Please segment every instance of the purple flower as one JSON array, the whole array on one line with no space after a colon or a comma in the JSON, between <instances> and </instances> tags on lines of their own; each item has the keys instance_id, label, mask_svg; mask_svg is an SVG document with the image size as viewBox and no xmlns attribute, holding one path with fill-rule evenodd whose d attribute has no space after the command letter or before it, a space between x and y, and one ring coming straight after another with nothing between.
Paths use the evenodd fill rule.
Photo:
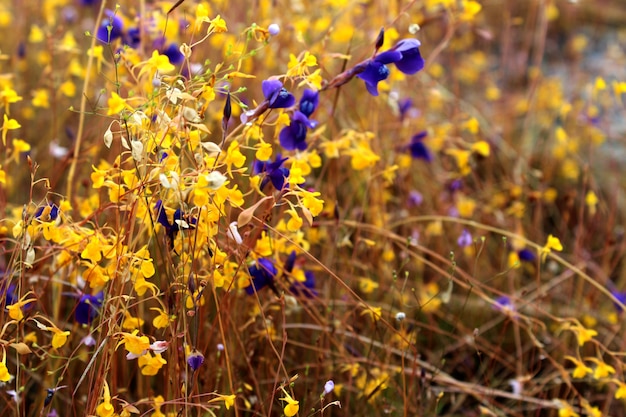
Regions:
<instances>
[{"instance_id":1,"label":"purple flower","mask_svg":"<svg viewBox=\"0 0 626 417\"><path fill-rule=\"evenodd\" d=\"M104 300L104 293L101 291L94 295L84 294L80 297L74 313L76 322L81 324L86 325L90 324L98 315L101 307Z\"/></svg>"},{"instance_id":2,"label":"purple flower","mask_svg":"<svg viewBox=\"0 0 626 417\"><path fill-rule=\"evenodd\" d=\"M16 287L14 284L10 284L9 283L7 287L8 280L2 279L0 282L0 300L4 298L5 302L5 307L13 304L19 300L16 293Z\"/></svg>"},{"instance_id":3,"label":"purple flower","mask_svg":"<svg viewBox=\"0 0 626 417\"><path fill-rule=\"evenodd\" d=\"M395 64L398 69L405 74L409 75L414 74L422 69L423 69L425 63L419 50L420 42L416 39L402 39L391 49L401 53L401 59L394 61Z\"/></svg>"},{"instance_id":4,"label":"purple flower","mask_svg":"<svg viewBox=\"0 0 626 417\"><path fill-rule=\"evenodd\" d=\"M96 35L97 39L104 43L109 43L116 39L123 37L123 20L112 11L107 9L105 12L109 19L104 19L101 25L98 29Z\"/></svg>"},{"instance_id":5,"label":"purple flower","mask_svg":"<svg viewBox=\"0 0 626 417\"><path fill-rule=\"evenodd\" d=\"M273 79L274 80L264 80L262 83L262 90L265 98L268 102L269 106L268 107L272 109L283 108L287 108L293 106L295 103L295 97L284 88L281 81Z\"/></svg>"},{"instance_id":6,"label":"purple flower","mask_svg":"<svg viewBox=\"0 0 626 417\"><path fill-rule=\"evenodd\" d=\"M305 89L302 96L300 100L299 108L301 113L305 115L306 117L310 117L312 113L316 110L319 102L319 95L318 91L309 89Z\"/></svg>"},{"instance_id":7,"label":"purple flower","mask_svg":"<svg viewBox=\"0 0 626 417\"><path fill-rule=\"evenodd\" d=\"M503 295L498 297L495 301L494 309L507 313L513 313L514 316L515 314L515 306L512 301L508 296Z\"/></svg>"},{"instance_id":8,"label":"purple flower","mask_svg":"<svg viewBox=\"0 0 626 417\"><path fill-rule=\"evenodd\" d=\"M267 162L255 161L253 168L253 174L265 173L266 175L262 180L259 188L262 190L270 181L277 190L282 190L285 184L285 180L289 177L289 169L281 166L288 158L281 158L281 154L277 154L274 162Z\"/></svg>"},{"instance_id":9,"label":"purple flower","mask_svg":"<svg viewBox=\"0 0 626 417\"><path fill-rule=\"evenodd\" d=\"M465 229L463 229L461 233L461 234L457 240L457 244L462 248L466 247L471 245L473 241L471 234Z\"/></svg>"},{"instance_id":10,"label":"purple flower","mask_svg":"<svg viewBox=\"0 0 626 417\"><path fill-rule=\"evenodd\" d=\"M43 206L38 208L35 213L34 217L42 221L53 221L57 219L59 212L59 208L54 203L50 203L46 206ZM48 207L50 208L48 213ZM47 212L47 215L44 214Z\"/></svg>"},{"instance_id":11,"label":"purple flower","mask_svg":"<svg viewBox=\"0 0 626 417\"><path fill-rule=\"evenodd\" d=\"M432 162L432 156L430 152L426 146L423 141L427 135L427 131L422 131L412 137L411 142L409 149L413 158L418 159L422 159L428 162Z\"/></svg>"},{"instance_id":12,"label":"purple flower","mask_svg":"<svg viewBox=\"0 0 626 417\"><path fill-rule=\"evenodd\" d=\"M421 205L423 201L423 197L422 194L417 191L413 190L412 189L409 193L408 200L409 205L413 206L417 206Z\"/></svg>"},{"instance_id":13,"label":"purple flower","mask_svg":"<svg viewBox=\"0 0 626 417\"><path fill-rule=\"evenodd\" d=\"M157 212L157 222L165 228L171 247L172 247L177 233L181 230L186 230L195 228L195 225L197 221L195 218L189 218L179 209L176 210L173 216L173 223L169 222L165 209L162 205L162 200L158 200L155 205L155 208Z\"/></svg>"},{"instance_id":14,"label":"purple flower","mask_svg":"<svg viewBox=\"0 0 626 417\"><path fill-rule=\"evenodd\" d=\"M247 294L251 295L258 291L266 286L269 286L276 291L274 285L274 279L277 273L277 270L273 263L268 259L264 258L259 258L256 263L248 268L251 279L251 284L245 288Z\"/></svg>"},{"instance_id":15,"label":"purple flower","mask_svg":"<svg viewBox=\"0 0 626 417\"><path fill-rule=\"evenodd\" d=\"M138 48L141 42L141 32L139 28L137 27L132 27L134 28L129 28L125 35L123 39L124 44L125 44L135 49ZM171 57L170 60L171 62Z\"/></svg>"},{"instance_id":16,"label":"purple flower","mask_svg":"<svg viewBox=\"0 0 626 417\"><path fill-rule=\"evenodd\" d=\"M203 364L204 360L204 356L198 351L194 349L189 355L187 359L187 363L190 368L194 371L195 371Z\"/></svg>"},{"instance_id":17,"label":"purple flower","mask_svg":"<svg viewBox=\"0 0 626 417\"><path fill-rule=\"evenodd\" d=\"M610 291L613 296L620 302L623 304L626 304L626 292L621 292L615 289L614 289ZM623 308L618 304L614 302L614 306L616 310L620 313L623 312Z\"/></svg>"},{"instance_id":18,"label":"purple flower","mask_svg":"<svg viewBox=\"0 0 626 417\"><path fill-rule=\"evenodd\" d=\"M292 116L290 125L283 128L279 135L279 142L282 147L287 150L306 150L307 147L306 138L308 128L313 129L318 124L314 121L309 120L307 116L300 111L295 111Z\"/></svg>"},{"instance_id":19,"label":"purple flower","mask_svg":"<svg viewBox=\"0 0 626 417\"><path fill-rule=\"evenodd\" d=\"M519 251L518 254L519 259L524 262L533 263L535 262L537 258L535 253L533 250L525 248Z\"/></svg>"},{"instance_id":20,"label":"purple flower","mask_svg":"<svg viewBox=\"0 0 626 417\"><path fill-rule=\"evenodd\" d=\"M184 55L180 52L178 45L177 45L173 43L168 46L162 53L168 57L171 64L176 65L182 63L184 59Z\"/></svg>"},{"instance_id":21,"label":"purple flower","mask_svg":"<svg viewBox=\"0 0 626 417\"><path fill-rule=\"evenodd\" d=\"M374 96L378 96L378 83L383 80L387 79L390 73L389 69L384 63L379 61L375 58L367 61L365 63L363 71L358 74L357 77L365 81L367 90L370 94Z\"/></svg>"},{"instance_id":22,"label":"purple flower","mask_svg":"<svg viewBox=\"0 0 626 417\"><path fill-rule=\"evenodd\" d=\"M290 273L295 265L296 257L297 255L294 249L289 255L287 259L284 264L283 269L284 267L285 272Z\"/></svg>"}]
</instances>

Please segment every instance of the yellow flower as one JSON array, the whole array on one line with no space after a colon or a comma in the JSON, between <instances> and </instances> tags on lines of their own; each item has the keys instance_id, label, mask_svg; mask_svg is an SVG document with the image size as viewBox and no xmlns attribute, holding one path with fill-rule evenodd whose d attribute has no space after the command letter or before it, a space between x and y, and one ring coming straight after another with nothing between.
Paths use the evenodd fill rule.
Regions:
<instances>
[{"instance_id":1,"label":"yellow flower","mask_svg":"<svg viewBox=\"0 0 626 417\"><path fill-rule=\"evenodd\" d=\"M369 278L364 277L364 278L359 279L359 287L364 293L369 294L373 292L374 290L378 289L379 285L378 283L374 281Z\"/></svg>"},{"instance_id":2,"label":"yellow flower","mask_svg":"<svg viewBox=\"0 0 626 417\"><path fill-rule=\"evenodd\" d=\"M163 310L159 308L155 307L150 309L159 312L159 314L153 319L152 323L154 327L158 329L167 327L169 325L170 321L170 316Z\"/></svg>"},{"instance_id":3,"label":"yellow flower","mask_svg":"<svg viewBox=\"0 0 626 417\"><path fill-rule=\"evenodd\" d=\"M574 370L572 372L572 376L575 378L583 378L585 377L587 373L589 373L593 372L593 370L585 365L583 361L571 356L567 355L564 358L569 360L575 364L576 366Z\"/></svg>"},{"instance_id":4,"label":"yellow flower","mask_svg":"<svg viewBox=\"0 0 626 417\"><path fill-rule=\"evenodd\" d=\"M121 111L125 109L127 105L125 100L116 93L112 92L110 97L107 102L108 108L107 115L112 115L120 113Z\"/></svg>"},{"instance_id":5,"label":"yellow flower","mask_svg":"<svg viewBox=\"0 0 626 417\"><path fill-rule=\"evenodd\" d=\"M68 331L63 331L59 329L56 327L47 327L47 330L51 331L53 333L52 342L51 341L53 348L57 349L65 345L70 334L70 332Z\"/></svg>"},{"instance_id":6,"label":"yellow flower","mask_svg":"<svg viewBox=\"0 0 626 417\"><path fill-rule=\"evenodd\" d=\"M484 141L478 141L471 146L471 150L476 153L484 157L488 157L490 154L490 146L488 142Z\"/></svg>"},{"instance_id":7,"label":"yellow flower","mask_svg":"<svg viewBox=\"0 0 626 417\"><path fill-rule=\"evenodd\" d=\"M592 191L590 191L586 194L585 201L585 202L589 209L589 213L592 215L595 215L597 207L598 202L598 198L596 194Z\"/></svg>"},{"instance_id":8,"label":"yellow flower","mask_svg":"<svg viewBox=\"0 0 626 417\"><path fill-rule=\"evenodd\" d=\"M230 409L231 406L233 406L236 398L236 395L234 394L230 394L232 395L220 395L219 398L224 401L225 406L227 410Z\"/></svg>"},{"instance_id":9,"label":"yellow flower","mask_svg":"<svg viewBox=\"0 0 626 417\"><path fill-rule=\"evenodd\" d=\"M20 321L25 317L22 311L22 307L26 305L36 301L37 300L33 298L29 299L25 298L32 294L32 292L28 292L17 302L6 307L8 311L10 317L14 320Z\"/></svg>"},{"instance_id":10,"label":"yellow flower","mask_svg":"<svg viewBox=\"0 0 626 417\"><path fill-rule=\"evenodd\" d=\"M592 340L594 336L598 334L596 330L591 329L587 329L578 323L573 326L569 324L566 325L565 329L570 330L575 333L578 340L579 346L583 346L585 342Z\"/></svg>"},{"instance_id":11,"label":"yellow flower","mask_svg":"<svg viewBox=\"0 0 626 417\"><path fill-rule=\"evenodd\" d=\"M285 416L290 417L291 417L297 414L299 410L299 401L295 400L283 389L283 393L284 392L286 396L280 399L283 401L286 401L287 403L284 408L283 413L284 411Z\"/></svg>"},{"instance_id":12,"label":"yellow flower","mask_svg":"<svg viewBox=\"0 0 626 417\"><path fill-rule=\"evenodd\" d=\"M176 67L170 63L169 59L166 55L162 55L156 50L154 50L151 57L148 61L144 62L144 66L139 73L139 77L140 76L147 71L149 72L151 79L155 74L157 72L164 73L168 73L174 71Z\"/></svg>"},{"instance_id":13,"label":"yellow flower","mask_svg":"<svg viewBox=\"0 0 626 417\"><path fill-rule=\"evenodd\" d=\"M127 351L134 355L143 355L150 347L149 340L147 336L137 336L139 330L135 330L131 333L122 333L123 339L119 342L117 346L123 343Z\"/></svg>"},{"instance_id":14,"label":"yellow flower","mask_svg":"<svg viewBox=\"0 0 626 417\"><path fill-rule=\"evenodd\" d=\"M382 316L382 308L380 307L363 306L364 310L361 313L361 315L368 315L375 321L379 320Z\"/></svg>"},{"instance_id":15,"label":"yellow flower","mask_svg":"<svg viewBox=\"0 0 626 417\"><path fill-rule=\"evenodd\" d=\"M22 100L22 97L18 95L16 91L8 85L5 85L0 93L0 99L4 103L5 111L8 115L9 104L18 102Z\"/></svg>"},{"instance_id":16,"label":"yellow flower","mask_svg":"<svg viewBox=\"0 0 626 417\"><path fill-rule=\"evenodd\" d=\"M548 254L553 250L558 251L562 251L563 247L559 239L551 234L547 237L547 241L545 245L541 250L541 254L542 262L544 262Z\"/></svg>"},{"instance_id":17,"label":"yellow flower","mask_svg":"<svg viewBox=\"0 0 626 417\"><path fill-rule=\"evenodd\" d=\"M122 328L128 330L138 329L139 327L143 326L143 325L145 321L142 319L131 315L130 312L126 311L125 313L125 317L122 323Z\"/></svg>"},{"instance_id":18,"label":"yellow flower","mask_svg":"<svg viewBox=\"0 0 626 417\"><path fill-rule=\"evenodd\" d=\"M320 192L310 192L302 189L301 194L302 200L302 204L310 211L313 216L319 215L323 209L324 202L325 201L317 198L320 194Z\"/></svg>"},{"instance_id":19,"label":"yellow flower","mask_svg":"<svg viewBox=\"0 0 626 417\"><path fill-rule=\"evenodd\" d=\"M3 143L6 147L6 137L9 130L13 130L21 128L21 125L14 119L9 119L7 115L8 114L4 114L4 122L2 128L2 137Z\"/></svg>"},{"instance_id":20,"label":"yellow flower","mask_svg":"<svg viewBox=\"0 0 626 417\"><path fill-rule=\"evenodd\" d=\"M579 417L579 415L573 410L572 406L568 404L561 401L559 401L560 405L559 409L558 414L559 417Z\"/></svg>"},{"instance_id":21,"label":"yellow flower","mask_svg":"<svg viewBox=\"0 0 626 417\"><path fill-rule=\"evenodd\" d=\"M44 89L37 89L34 93L33 100L32 98L32 103L34 107L45 108L49 108L49 98L48 91Z\"/></svg>"},{"instance_id":22,"label":"yellow flower","mask_svg":"<svg viewBox=\"0 0 626 417\"><path fill-rule=\"evenodd\" d=\"M138 364L140 368L143 375L150 376L156 375L163 365L167 364L166 360L162 358L161 354L156 354L153 356L148 352L138 358Z\"/></svg>"},{"instance_id":23,"label":"yellow flower","mask_svg":"<svg viewBox=\"0 0 626 417\"><path fill-rule=\"evenodd\" d=\"M618 380L614 379L613 382L614 382L618 385L618 389L616 391L614 395L615 399L621 399L626 398L626 383L622 382Z\"/></svg>"},{"instance_id":24,"label":"yellow flower","mask_svg":"<svg viewBox=\"0 0 626 417\"><path fill-rule=\"evenodd\" d=\"M13 376L10 374L6 365L6 352L3 347L3 357L1 361L0 362L0 382L6 383L12 380Z\"/></svg>"},{"instance_id":25,"label":"yellow flower","mask_svg":"<svg viewBox=\"0 0 626 417\"><path fill-rule=\"evenodd\" d=\"M227 29L226 22L222 19L220 15L218 15L212 20L210 20L210 24L207 33L223 33L227 31Z\"/></svg>"},{"instance_id":26,"label":"yellow flower","mask_svg":"<svg viewBox=\"0 0 626 417\"><path fill-rule=\"evenodd\" d=\"M98 417L112 417L114 414L114 408L111 402L111 397L108 384L104 380L103 397L102 403L99 404L96 409L96 413Z\"/></svg>"},{"instance_id":27,"label":"yellow flower","mask_svg":"<svg viewBox=\"0 0 626 417\"><path fill-rule=\"evenodd\" d=\"M258 146L255 156L259 161L266 161L270 159L272 154L272 148L271 144L261 141Z\"/></svg>"},{"instance_id":28,"label":"yellow flower","mask_svg":"<svg viewBox=\"0 0 626 417\"><path fill-rule=\"evenodd\" d=\"M610 375L616 373L615 368L607 364L603 361L599 359L592 357L587 357L585 359L596 364L596 367L593 374L594 379L598 380L609 376Z\"/></svg>"}]
</instances>

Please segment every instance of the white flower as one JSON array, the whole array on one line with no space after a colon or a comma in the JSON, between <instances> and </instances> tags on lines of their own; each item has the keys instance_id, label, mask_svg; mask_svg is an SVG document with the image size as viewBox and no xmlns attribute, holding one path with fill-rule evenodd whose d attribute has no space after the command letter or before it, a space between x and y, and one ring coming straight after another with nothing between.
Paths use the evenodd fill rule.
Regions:
<instances>
[{"instance_id":1,"label":"white flower","mask_svg":"<svg viewBox=\"0 0 626 417\"><path fill-rule=\"evenodd\" d=\"M205 178L208 184L208 187L213 190L217 190L226 182L227 178L223 174L218 171L212 171L212 172L205 176Z\"/></svg>"},{"instance_id":2,"label":"white flower","mask_svg":"<svg viewBox=\"0 0 626 417\"><path fill-rule=\"evenodd\" d=\"M406 314L403 312L398 312L395 317L396 320L398 321L402 321L406 318Z\"/></svg>"},{"instance_id":3,"label":"white flower","mask_svg":"<svg viewBox=\"0 0 626 417\"><path fill-rule=\"evenodd\" d=\"M169 177L164 173L159 174L159 180L162 186L167 189L178 189L179 181L180 181L178 173L174 171L170 171L169 173Z\"/></svg>"},{"instance_id":4,"label":"white flower","mask_svg":"<svg viewBox=\"0 0 626 417\"><path fill-rule=\"evenodd\" d=\"M65 147L60 146L56 141L51 141L49 145L49 151L51 155L52 156L57 159L61 159L65 157L69 154L69 149Z\"/></svg>"},{"instance_id":5,"label":"white flower","mask_svg":"<svg viewBox=\"0 0 626 417\"><path fill-rule=\"evenodd\" d=\"M192 123L201 123L202 121L197 111L194 109L190 107L183 107L183 109L182 114L184 119Z\"/></svg>"},{"instance_id":6,"label":"white flower","mask_svg":"<svg viewBox=\"0 0 626 417\"><path fill-rule=\"evenodd\" d=\"M156 341L150 345L150 349L155 353L161 353L167 350L169 346L169 342L165 341Z\"/></svg>"},{"instance_id":7,"label":"white flower","mask_svg":"<svg viewBox=\"0 0 626 417\"><path fill-rule=\"evenodd\" d=\"M177 104L182 95L182 91L178 88L174 88L166 92L166 96L173 104Z\"/></svg>"},{"instance_id":8,"label":"white flower","mask_svg":"<svg viewBox=\"0 0 626 417\"><path fill-rule=\"evenodd\" d=\"M137 140L132 140L131 143L131 154L134 160L139 161L142 159L143 155L143 144L141 141Z\"/></svg>"},{"instance_id":9,"label":"white flower","mask_svg":"<svg viewBox=\"0 0 626 417\"><path fill-rule=\"evenodd\" d=\"M107 148L110 148L112 143L113 137L113 136L110 125L109 127L106 131L103 138L104 143Z\"/></svg>"},{"instance_id":10,"label":"white flower","mask_svg":"<svg viewBox=\"0 0 626 417\"><path fill-rule=\"evenodd\" d=\"M244 242L238 230L238 225L237 221L235 221L231 223L230 224L226 234L238 244L240 245Z\"/></svg>"}]
</instances>

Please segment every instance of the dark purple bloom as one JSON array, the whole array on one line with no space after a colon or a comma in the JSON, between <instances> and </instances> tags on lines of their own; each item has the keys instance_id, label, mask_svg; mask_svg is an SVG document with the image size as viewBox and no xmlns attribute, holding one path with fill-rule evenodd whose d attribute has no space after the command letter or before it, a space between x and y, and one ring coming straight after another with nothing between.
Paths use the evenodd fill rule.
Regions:
<instances>
[{"instance_id":1,"label":"dark purple bloom","mask_svg":"<svg viewBox=\"0 0 626 417\"><path fill-rule=\"evenodd\" d=\"M400 115L401 120L404 120L408 113L413 107L413 104L411 99L410 98L406 98L401 100L398 102L398 108Z\"/></svg>"},{"instance_id":2,"label":"dark purple bloom","mask_svg":"<svg viewBox=\"0 0 626 417\"><path fill-rule=\"evenodd\" d=\"M422 131L412 137L411 142L409 149L413 158L418 159L422 159L428 162L432 162L432 156L430 152L426 146L423 141L427 135L427 131Z\"/></svg>"},{"instance_id":3,"label":"dark purple bloom","mask_svg":"<svg viewBox=\"0 0 626 417\"><path fill-rule=\"evenodd\" d=\"M258 174L265 173L266 175L262 180L259 188L262 190L270 181L277 190L282 190L285 184L285 180L289 177L289 169L281 166L288 158L281 158L281 154L277 154L274 162L267 162L255 161L253 168L253 174Z\"/></svg>"},{"instance_id":4,"label":"dark purple bloom","mask_svg":"<svg viewBox=\"0 0 626 417\"><path fill-rule=\"evenodd\" d=\"M95 295L84 294L80 297L77 305L75 311L75 321L81 324L86 325L90 324L98 315L101 307L104 300L104 293L101 291Z\"/></svg>"},{"instance_id":5,"label":"dark purple bloom","mask_svg":"<svg viewBox=\"0 0 626 417\"><path fill-rule=\"evenodd\" d=\"M57 219L59 211L59 208L54 203L50 203L46 206L39 207L35 213L34 217L40 220L45 221L53 221ZM45 217L44 215L44 210L48 211L47 210L47 207L50 207L49 211ZM41 217L44 216L44 218Z\"/></svg>"},{"instance_id":6,"label":"dark purple bloom","mask_svg":"<svg viewBox=\"0 0 626 417\"><path fill-rule=\"evenodd\" d=\"M288 273L292 271L295 264L296 256L296 252L292 251L289 255L287 259L284 264L284 271Z\"/></svg>"},{"instance_id":7,"label":"dark purple bloom","mask_svg":"<svg viewBox=\"0 0 626 417\"><path fill-rule=\"evenodd\" d=\"M471 234L465 229L463 229L461 233L461 234L457 240L457 244L461 247L466 247L471 245L473 241Z\"/></svg>"},{"instance_id":8,"label":"dark purple bloom","mask_svg":"<svg viewBox=\"0 0 626 417\"><path fill-rule=\"evenodd\" d=\"M523 249L518 252L518 256L521 261L530 263L534 263L536 260L536 254L533 250L529 249Z\"/></svg>"},{"instance_id":9,"label":"dark purple bloom","mask_svg":"<svg viewBox=\"0 0 626 417\"><path fill-rule=\"evenodd\" d=\"M190 368L194 371L195 371L202 365L204 361L204 357L201 353L194 349L189 355L187 359L187 363Z\"/></svg>"},{"instance_id":10,"label":"dark purple bloom","mask_svg":"<svg viewBox=\"0 0 626 417\"><path fill-rule=\"evenodd\" d=\"M141 32L139 28L138 27L129 28L124 37L124 43L134 49L138 48L141 42ZM170 60L171 62L171 57Z\"/></svg>"},{"instance_id":11,"label":"dark purple bloom","mask_svg":"<svg viewBox=\"0 0 626 417\"><path fill-rule=\"evenodd\" d=\"M180 209L176 210L173 216L173 223L169 222L165 209L162 205L162 200L158 200L155 205L155 207L157 214L157 222L165 228L171 247L173 247L174 240L178 231L183 230L194 229L197 221L195 218L190 218L183 213Z\"/></svg>"},{"instance_id":12,"label":"dark purple bloom","mask_svg":"<svg viewBox=\"0 0 626 417\"><path fill-rule=\"evenodd\" d=\"M452 192L458 191L459 190L463 187L463 183L462 180L458 179L454 179L456 180L451 181L449 185L448 184L448 189Z\"/></svg>"},{"instance_id":13,"label":"dark purple bloom","mask_svg":"<svg viewBox=\"0 0 626 417\"><path fill-rule=\"evenodd\" d=\"M9 283L7 287L8 280L2 279L0 282L0 300L4 298L5 302L5 306L11 305L18 301L18 298L16 292L16 287L14 284L10 284Z\"/></svg>"},{"instance_id":14,"label":"dark purple bloom","mask_svg":"<svg viewBox=\"0 0 626 417\"><path fill-rule=\"evenodd\" d=\"M421 205L423 201L423 197L422 194L417 191L413 190L409 192L408 201L409 205L413 206L417 206Z\"/></svg>"},{"instance_id":15,"label":"dark purple bloom","mask_svg":"<svg viewBox=\"0 0 626 417\"><path fill-rule=\"evenodd\" d=\"M19 44L18 42L17 55L19 59L24 59L26 55L26 45L24 42L20 42Z\"/></svg>"},{"instance_id":16,"label":"dark purple bloom","mask_svg":"<svg viewBox=\"0 0 626 417\"><path fill-rule=\"evenodd\" d=\"M621 303L626 305L626 292L621 292L614 289L610 291L613 296ZM619 304L615 303L614 304L615 309L620 313L623 312L623 309Z\"/></svg>"},{"instance_id":17,"label":"dark purple bloom","mask_svg":"<svg viewBox=\"0 0 626 417\"><path fill-rule=\"evenodd\" d=\"M295 97L284 88L282 82L274 79L275 80L264 80L262 83L262 90L265 98L268 102L269 106L268 107L273 109L280 108L285 108L293 106L295 103Z\"/></svg>"},{"instance_id":18,"label":"dark purple bloom","mask_svg":"<svg viewBox=\"0 0 626 417\"><path fill-rule=\"evenodd\" d=\"M105 12L108 17L104 19L96 34L97 39L104 43L109 43L116 39L123 37L123 20L112 11L107 9Z\"/></svg>"},{"instance_id":19,"label":"dark purple bloom","mask_svg":"<svg viewBox=\"0 0 626 417\"><path fill-rule=\"evenodd\" d=\"M366 65L364 70L356 76L365 81L367 90L370 94L374 96L378 96L378 83L388 78L390 72L387 66L384 64L375 60L369 60Z\"/></svg>"},{"instance_id":20,"label":"dark purple bloom","mask_svg":"<svg viewBox=\"0 0 626 417\"><path fill-rule=\"evenodd\" d=\"M306 150L307 146L306 142L307 128L315 128L317 123L308 119L306 115L299 111L295 111L292 116L290 125L283 128L279 135L279 140L282 147L287 150Z\"/></svg>"},{"instance_id":21,"label":"dark purple bloom","mask_svg":"<svg viewBox=\"0 0 626 417\"><path fill-rule=\"evenodd\" d=\"M179 47L175 44L170 44L162 53L168 57L171 64L176 65L182 63L184 59L184 55L180 52Z\"/></svg>"},{"instance_id":22,"label":"dark purple bloom","mask_svg":"<svg viewBox=\"0 0 626 417\"><path fill-rule=\"evenodd\" d=\"M309 89L305 89L302 96L300 100L299 108L301 113L303 113L306 117L310 117L312 113L316 110L319 102L319 95L318 91Z\"/></svg>"},{"instance_id":23,"label":"dark purple bloom","mask_svg":"<svg viewBox=\"0 0 626 417\"><path fill-rule=\"evenodd\" d=\"M495 309L500 311L507 312L515 312L515 306L510 298L510 297L503 295L504 296L500 296L495 300L496 304L494 306Z\"/></svg>"},{"instance_id":24,"label":"dark purple bloom","mask_svg":"<svg viewBox=\"0 0 626 417\"><path fill-rule=\"evenodd\" d=\"M273 263L268 259L264 258L259 258L255 264L249 267L249 273L251 277L251 284L245 288L247 294L251 295L258 291L266 286L274 287L274 279L277 273L277 270Z\"/></svg>"},{"instance_id":25,"label":"dark purple bloom","mask_svg":"<svg viewBox=\"0 0 626 417\"><path fill-rule=\"evenodd\" d=\"M394 61L395 64L398 69L405 74L411 75L423 69L425 63L419 50L420 42L416 39L403 39L396 44L392 49L393 50L401 53L401 59Z\"/></svg>"}]
</instances>

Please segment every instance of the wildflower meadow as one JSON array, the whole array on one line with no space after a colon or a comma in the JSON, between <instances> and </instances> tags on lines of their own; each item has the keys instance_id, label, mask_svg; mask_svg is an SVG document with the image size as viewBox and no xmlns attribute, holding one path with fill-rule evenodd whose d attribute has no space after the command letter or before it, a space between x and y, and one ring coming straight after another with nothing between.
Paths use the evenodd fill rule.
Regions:
<instances>
[{"instance_id":1,"label":"wildflower meadow","mask_svg":"<svg viewBox=\"0 0 626 417\"><path fill-rule=\"evenodd\" d=\"M0 0L0 417L355 416L626 416L626 261L626 122L626 5L620 0L252 0Z\"/></svg>"}]
</instances>

